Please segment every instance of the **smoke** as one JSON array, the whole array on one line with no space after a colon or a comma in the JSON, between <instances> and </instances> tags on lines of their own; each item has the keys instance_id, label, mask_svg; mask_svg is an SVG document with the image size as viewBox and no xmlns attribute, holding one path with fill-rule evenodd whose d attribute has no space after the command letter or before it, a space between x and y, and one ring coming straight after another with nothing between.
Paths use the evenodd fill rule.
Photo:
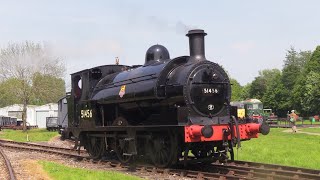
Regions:
<instances>
[{"instance_id":1,"label":"smoke","mask_svg":"<svg viewBox=\"0 0 320 180\"><path fill-rule=\"evenodd\" d=\"M180 21L178 21L175 26L175 29L177 33L182 34L186 34L189 30L193 29L197 29L196 28L195 26L191 26L187 25Z\"/></svg>"},{"instance_id":2,"label":"smoke","mask_svg":"<svg viewBox=\"0 0 320 180\"><path fill-rule=\"evenodd\" d=\"M57 54L64 57L70 58L74 58L93 57L99 55L113 54L116 56L122 55L124 51L122 46L120 42L115 40L114 40L93 39L84 43L78 44L72 44L64 43L54 44L56 43L51 44L52 51Z\"/></svg>"},{"instance_id":3,"label":"smoke","mask_svg":"<svg viewBox=\"0 0 320 180\"><path fill-rule=\"evenodd\" d=\"M47 42L47 46L51 51L51 53L56 55L62 58L66 67L67 67L67 71L65 75L66 89L69 92L71 88L71 82L69 74L73 73L86 68L89 68L96 65L101 65L101 57L116 57L120 56L121 57L124 53L124 49L122 45L119 41L115 40L97 39L93 39L79 44L64 42ZM111 60L113 63L113 59L108 59L109 64Z\"/></svg>"},{"instance_id":4,"label":"smoke","mask_svg":"<svg viewBox=\"0 0 320 180\"><path fill-rule=\"evenodd\" d=\"M170 22L164 19L154 16L148 16L147 19L147 24L151 27L157 30L162 31L173 31L179 34L181 34L185 35L189 30L197 28L196 27L191 25L187 25L181 21L180 21L173 23Z\"/></svg>"}]
</instances>

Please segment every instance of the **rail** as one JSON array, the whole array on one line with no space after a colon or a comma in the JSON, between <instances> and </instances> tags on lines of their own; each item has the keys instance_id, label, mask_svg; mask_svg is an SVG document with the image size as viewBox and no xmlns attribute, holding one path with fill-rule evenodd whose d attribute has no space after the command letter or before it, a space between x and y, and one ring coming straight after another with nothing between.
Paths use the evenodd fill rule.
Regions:
<instances>
[{"instance_id":1,"label":"rail","mask_svg":"<svg viewBox=\"0 0 320 180\"><path fill-rule=\"evenodd\" d=\"M7 148L11 148L29 151L35 151L61 155L65 157L75 158L90 163L97 163L116 168L125 168L129 171L147 172L164 174L165 175L170 175L200 179L320 179L320 170L316 170L269 164L242 161L238 161L223 163L218 162L210 163L189 162L187 168L181 163L170 169L159 168L144 164L139 163L127 164L123 164L116 160L98 160L92 159L87 155L74 153L75 149L62 148L50 146L41 147L44 146L31 143L19 143L12 141L8 141L0 140L0 146Z\"/></svg>"},{"instance_id":2,"label":"rail","mask_svg":"<svg viewBox=\"0 0 320 180\"><path fill-rule=\"evenodd\" d=\"M15 174L13 170L13 168L8 158L5 154L3 150L0 148L0 153L4 160L6 166L6 170L7 169L10 180L14 180L16 179Z\"/></svg>"}]
</instances>

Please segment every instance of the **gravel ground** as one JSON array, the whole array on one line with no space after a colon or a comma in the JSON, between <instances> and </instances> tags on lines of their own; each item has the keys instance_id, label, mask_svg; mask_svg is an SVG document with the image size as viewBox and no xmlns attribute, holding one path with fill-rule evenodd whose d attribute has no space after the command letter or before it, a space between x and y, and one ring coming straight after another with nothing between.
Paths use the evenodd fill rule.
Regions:
<instances>
[{"instance_id":1,"label":"gravel ground","mask_svg":"<svg viewBox=\"0 0 320 180\"><path fill-rule=\"evenodd\" d=\"M64 141L60 140L60 135L58 136L56 136L51 139L47 142L38 142L35 144L39 144L53 146L67 148L72 148L74 147L74 143L73 141L65 140Z\"/></svg>"},{"instance_id":2,"label":"gravel ground","mask_svg":"<svg viewBox=\"0 0 320 180\"><path fill-rule=\"evenodd\" d=\"M108 165L95 164L88 162L78 161L71 158L64 158L61 156L44 153L26 151L14 150L5 148L4 150L9 159L10 160L16 174L17 180L50 179L48 175L43 170L41 166L36 162L39 160L45 160L59 163L71 167L83 168L87 169L100 170L119 171L124 173L133 175L138 176L145 179L166 179L170 180L183 179L190 179L188 178L183 178L176 176L168 175L164 175L156 173L151 173L131 172L126 169L110 167L106 166ZM59 138L54 138L47 143L48 144L54 146L73 147L73 143L69 141L60 141ZM0 174L3 168L0 163ZM4 177L0 175L1 179ZM40 144L45 144L44 142Z\"/></svg>"}]
</instances>

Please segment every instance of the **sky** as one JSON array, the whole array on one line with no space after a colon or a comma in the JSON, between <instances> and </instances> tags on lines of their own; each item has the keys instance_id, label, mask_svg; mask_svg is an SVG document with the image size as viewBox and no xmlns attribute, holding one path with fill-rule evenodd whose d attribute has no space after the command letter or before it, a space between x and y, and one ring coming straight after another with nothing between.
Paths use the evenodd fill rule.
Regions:
<instances>
[{"instance_id":1,"label":"sky","mask_svg":"<svg viewBox=\"0 0 320 180\"><path fill-rule=\"evenodd\" d=\"M113 1L99 0L92 1L78 0L19 0L0 0L0 48L4 47L9 43L19 43L27 40L42 43L49 47L55 55L62 58L67 70L65 77L66 81L70 83L70 74L78 71L96 66L115 63L115 57L119 57L121 64L130 65L143 64L146 50L154 44L164 45L169 50L171 58L184 55L189 55L188 39L185 35L189 29L203 29L208 34L205 38L206 58L223 66L230 76L235 79L242 85L249 83L257 76L260 70L276 68L281 69L287 50L292 46L299 50L314 50L316 46L320 44L320 25L318 21L320 16L320 1L303 0L241 0L235 1L228 0L220 1L216 0L178 1L169 0L155 1L133 1L117 0Z\"/></svg>"}]
</instances>

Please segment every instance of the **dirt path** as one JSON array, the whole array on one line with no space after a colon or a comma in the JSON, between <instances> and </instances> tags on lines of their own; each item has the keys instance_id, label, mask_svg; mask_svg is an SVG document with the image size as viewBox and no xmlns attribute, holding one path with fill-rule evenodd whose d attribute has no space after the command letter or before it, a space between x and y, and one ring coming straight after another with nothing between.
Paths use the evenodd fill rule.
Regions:
<instances>
[{"instance_id":1,"label":"dirt path","mask_svg":"<svg viewBox=\"0 0 320 180\"><path fill-rule=\"evenodd\" d=\"M297 129L297 133L302 133L312 135L316 135L320 136L320 133L316 133L308 132L301 131L301 129ZM292 129L290 128L291 129L287 129L282 132L292 133Z\"/></svg>"}]
</instances>

